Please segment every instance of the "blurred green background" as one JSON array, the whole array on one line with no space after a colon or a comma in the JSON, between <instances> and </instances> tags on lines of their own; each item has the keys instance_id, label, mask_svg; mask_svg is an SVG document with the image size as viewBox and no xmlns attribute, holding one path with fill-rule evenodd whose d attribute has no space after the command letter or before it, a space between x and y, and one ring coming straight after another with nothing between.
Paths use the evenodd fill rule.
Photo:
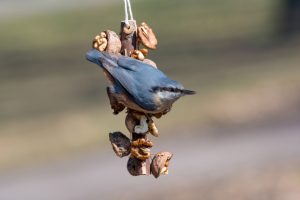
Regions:
<instances>
[{"instance_id":1,"label":"blurred green background","mask_svg":"<svg viewBox=\"0 0 300 200\"><path fill-rule=\"evenodd\" d=\"M197 91L197 95L185 98L175 103L173 111L156 122L161 134L179 134L183 130L194 130L210 128L239 127L261 124L272 121L288 119L299 114L300 96L300 55L300 49L296 26L288 29L284 26L291 20L284 15L291 10L286 9L284 1L276 0L187 0L183 1L175 0L133 0L132 4L135 18L139 23L145 21L152 27L159 41L158 50L150 52L149 58L155 61L161 70L173 78L183 83L185 87ZM107 132L118 130L126 132L124 124L124 113L117 116L112 115L105 88L107 83L100 69L85 60L85 54L91 47L91 42L94 36L103 30L109 29L119 33L120 21L124 19L123 1L54 1L46 0L38 2L27 0L25 1L0 1L2 5L0 19L0 169L6 170L42 161L63 157L100 146L108 141Z\"/></svg>"}]
</instances>

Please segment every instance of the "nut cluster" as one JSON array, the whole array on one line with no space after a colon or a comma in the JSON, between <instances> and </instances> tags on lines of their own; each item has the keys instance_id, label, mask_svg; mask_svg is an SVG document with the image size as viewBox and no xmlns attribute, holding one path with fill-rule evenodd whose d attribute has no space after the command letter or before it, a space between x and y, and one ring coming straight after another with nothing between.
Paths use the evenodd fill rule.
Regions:
<instances>
[{"instance_id":1,"label":"nut cluster","mask_svg":"<svg viewBox=\"0 0 300 200\"><path fill-rule=\"evenodd\" d=\"M171 160L172 154L168 152L162 152L158 153L151 159L150 149L153 147L153 143L146 137L149 133L156 137L160 136L158 130L152 118L153 117L159 118L167 112L167 111L157 114L148 114L139 112L134 110L128 109L125 121L126 126L132 137L130 139L124 134L120 132L114 132L109 134L109 138L113 149L117 156L120 157L130 156L127 165L128 172L133 176L142 175L150 175L151 172L156 179L163 174L168 174L169 161ZM92 45L93 48L99 51L104 51L111 54L121 54L141 61L157 68L156 64L151 60L146 58L148 55L149 49L156 50L158 42L155 35L150 27L144 22L137 27L135 20L130 22L128 27L124 22L121 25L121 34L117 35L114 31L108 30L100 32L93 40ZM108 86L107 93L110 101L111 107L114 111L114 114L117 114L126 108L122 102L127 100L115 95L113 95ZM113 79L109 73L105 73L109 80L113 83Z\"/></svg>"},{"instance_id":2,"label":"nut cluster","mask_svg":"<svg viewBox=\"0 0 300 200\"><path fill-rule=\"evenodd\" d=\"M130 158L128 161L128 171L133 175L138 175L138 173L134 170L136 167L139 168L141 163L139 162L145 162L151 158L150 150L153 146L153 144L148 138L147 140L146 134L149 133L156 137L160 136L153 120L150 116L144 114L133 110L128 110L125 122L127 128L129 132L133 134L137 132L137 126L140 132L138 138L134 139L130 142L130 139L125 135L120 132L110 133L110 140L113 148L118 157L122 157L126 156L130 154ZM161 175L168 174L168 169L169 161L171 160L172 154L168 152L161 152L154 155L150 165L150 172L157 178Z\"/></svg>"},{"instance_id":3,"label":"nut cluster","mask_svg":"<svg viewBox=\"0 0 300 200\"><path fill-rule=\"evenodd\" d=\"M148 54L148 49L156 49L156 47L158 43L155 35L150 27L144 22L142 22L140 26L137 29L137 41L138 47L141 43L145 48L139 49L139 48L133 51L130 51L129 56L144 62L156 68L156 63L151 60L145 58ZM98 50L116 54L121 53L121 48L122 44L120 40L120 36L118 36L115 32L108 30L100 32L98 35L97 34L93 40L92 45L93 48ZM122 31L126 34L132 34L135 30L133 26L124 26Z\"/></svg>"},{"instance_id":4,"label":"nut cluster","mask_svg":"<svg viewBox=\"0 0 300 200\"><path fill-rule=\"evenodd\" d=\"M148 54L148 49L156 49L156 47L158 43L155 35L150 27L144 22L142 22L140 26L139 25L137 29L138 47L141 43L144 47L146 47L139 50L134 50L130 56L133 58L143 61L148 64L156 68L157 68L155 63L152 61L148 59L145 59L145 58Z\"/></svg>"}]
</instances>

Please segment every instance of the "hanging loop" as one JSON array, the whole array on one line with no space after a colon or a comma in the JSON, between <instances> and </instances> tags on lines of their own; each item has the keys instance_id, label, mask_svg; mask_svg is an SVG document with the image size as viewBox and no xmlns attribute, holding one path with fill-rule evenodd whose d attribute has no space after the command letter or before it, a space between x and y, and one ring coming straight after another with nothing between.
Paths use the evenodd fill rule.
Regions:
<instances>
[{"instance_id":1,"label":"hanging loop","mask_svg":"<svg viewBox=\"0 0 300 200\"><path fill-rule=\"evenodd\" d=\"M130 16L130 20L134 20L131 7L131 3L130 0L127 0L127 4Z\"/></svg>"},{"instance_id":2,"label":"hanging loop","mask_svg":"<svg viewBox=\"0 0 300 200\"><path fill-rule=\"evenodd\" d=\"M134 20L133 17L131 6L131 4L130 0L124 0L125 17L125 20L124 20L127 27L130 27L129 20L129 16L130 18L130 20Z\"/></svg>"}]
</instances>

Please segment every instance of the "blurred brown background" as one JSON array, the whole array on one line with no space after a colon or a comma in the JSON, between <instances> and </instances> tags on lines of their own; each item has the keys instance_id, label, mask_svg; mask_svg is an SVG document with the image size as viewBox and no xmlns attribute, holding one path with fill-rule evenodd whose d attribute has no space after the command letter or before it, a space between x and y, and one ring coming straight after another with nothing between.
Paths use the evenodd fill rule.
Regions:
<instances>
[{"instance_id":1,"label":"blurred brown background","mask_svg":"<svg viewBox=\"0 0 300 200\"><path fill-rule=\"evenodd\" d=\"M124 19L123 0L58 1L52 0L0 0L0 189L0 199L44 199L165 199L203 199L300 200L300 123L299 119L300 99L300 0L184 0L132 0L134 18L139 22L145 21L152 27L159 41L158 50L150 52L149 58L154 60L161 70L190 89L197 90L197 95L184 98L175 103L173 110L166 116L156 122L162 137L154 140L155 146L152 151L168 150L174 153L169 175L156 180L152 177L130 177L126 170L126 158L118 159L112 151L108 139L108 132L119 130L127 134L124 124L124 113L117 116L112 115L105 90L106 82L100 69L85 60L85 52L91 48L91 39L102 30L110 29L119 32L120 21Z\"/></svg>"}]
</instances>

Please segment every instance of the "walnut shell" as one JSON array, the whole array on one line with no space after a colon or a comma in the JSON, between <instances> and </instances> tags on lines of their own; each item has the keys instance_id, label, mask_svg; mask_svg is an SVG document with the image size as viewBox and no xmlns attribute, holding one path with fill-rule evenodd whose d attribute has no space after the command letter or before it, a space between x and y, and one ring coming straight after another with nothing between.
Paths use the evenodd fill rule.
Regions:
<instances>
[{"instance_id":1,"label":"walnut shell","mask_svg":"<svg viewBox=\"0 0 300 200\"><path fill-rule=\"evenodd\" d=\"M144 22L137 28L137 29L139 40L145 47L152 49L156 49L158 42L155 35L150 27Z\"/></svg>"},{"instance_id":2,"label":"walnut shell","mask_svg":"<svg viewBox=\"0 0 300 200\"><path fill-rule=\"evenodd\" d=\"M117 156L121 157L128 156L130 154L131 148L131 144L130 140L127 136L120 132L114 132L109 134L109 138L112 145L112 147Z\"/></svg>"},{"instance_id":3,"label":"walnut shell","mask_svg":"<svg viewBox=\"0 0 300 200\"><path fill-rule=\"evenodd\" d=\"M140 160L136 158L132 157L130 157L127 163L127 169L129 173L133 176L146 175L150 175L150 167L149 160L143 161Z\"/></svg>"},{"instance_id":4,"label":"walnut shell","mask_svg":"<svg viewBox=\"0 0 300 200\"><path fill-rule=\"evenodd\" d=\"M156 154L152 160L151 165L151 172L155 178L158 178L161 174L165 175L168 174L168 170L169 162L173 156L172 153L168 152L160 152Z\"/></svg>"},{"instance_id":5,"label":"walnut shell","mask_svg":"<svg viewBox=\"0 0 300 200\"><path fill-rule=\"evenodd\" d=\"M109 53L116 54L120 53L121 49L121 42L119 37L115 32L110 30L106 30L105 32L107 36L107 39L108 43L105 51Z\"/></svg>"}]
</instances>

